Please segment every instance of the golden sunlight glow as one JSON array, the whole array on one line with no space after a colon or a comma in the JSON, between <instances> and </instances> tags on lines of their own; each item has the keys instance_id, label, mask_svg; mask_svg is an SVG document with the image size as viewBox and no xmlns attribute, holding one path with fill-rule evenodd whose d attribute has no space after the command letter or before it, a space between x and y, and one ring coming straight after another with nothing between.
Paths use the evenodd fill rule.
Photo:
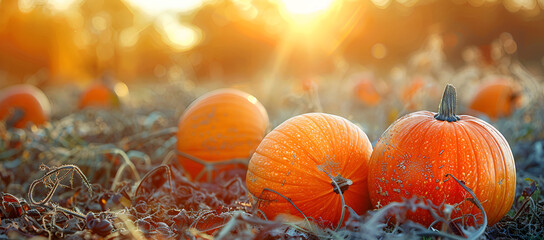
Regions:
<instances>
[{"instance_id":1,"label":"golden sunlight glow","mask_svg":"<svg viewBox=\"0 0 544 240\"><path fill-rule=\"evenodd\" d=\"M59 11L65 11L69 9L73 5L80 2L77 0L48 0L48 3L50 7L54 10Z\"/></svg>"},{"instance_id":2,"label":"golden sunlight glow","mask_svg":"<svg viewBox=\"0 0 544 240\"><path fill-rule=\"evenodd\" d=\"M121 82L117 82L114 87L114 91L118 96L122 98L128 96L129 92L129 90L126 84Z\"/></svg>"},{"instance_id":3,"label":"golden sunlight glow","mask_svg":"<svg viewBox=\"0 0 544 240\"><path fill-rule=\"evenodd\" d=\"M392 0L371 0L374 5L379 8L384 9L388 7L390 5L391 1Z\"/></svg>"},{"instance_id":4,"label":"golden sunlight glow","mask_svg":"<svg viewBox=\"0 0 544 240\"><path fill-rule=\"evenodd\" d=\"M159 26L161 26L162 33L165 38L170 45L177 50L181 51L188 50L192 48L199 43L202 37L200 30L192 26L179 22L174 16L170 15L164 15L159 18Z\"/></svg>"},{"instance_id":5,"label":"golden sunlight glow","mask_svg":"<svg viewBox=\"0 0 544 240\"><path fill-rule=\"evenodd\" d=\"M256 104L257 103L257 99L253 96L251 96L251 95L247 97L248 101L253 104Z\"/></svg>"},{"instance_id":6,"label":"golden sunlight glow","mask_svg":"<svg viewBox=\"0 0 544 240\"><path fill-rule=\"evenodd\" d=\"M378 44L373 45L371 49L371 54L374 58L378 59L382 59L386 57L387 55L387 48L384 44L380 43L376 43Z\"/></svg>"},{"instance_id":7,"label":"golden sunlight glow","mask_svg":"<svg viewBox=\"0 0 544 240\"><path fill-rule=\"evenodd\" d=\"M137 42L139 37L139 34L140 32L138 28L133 26L125 29L121 31L119 38L122 47L130 47L134 46Z\"/></svg>"},{"instance_id":8,"label":"golden sunlight glow","mask_svg":"<svg viewBox=\"0 0 544 240\"><path fill-rule=\"evenodd\" d=\"M34 1L30 0L20 0L16 3L18 3L18 7L21 12L25 12L25 13L29 12L33 10L35 6L36 5Z\"/></svg>"},{"instance_id":9,"label":"golden sunlight glow","mask_svg":"<svg viewBox=\"0 0 544 240\"><path fill-rule=\"evenodd\" d=\"M283 5L287 11L293 14L310 14L323 11L328 9L332 4L334 0L282 0Z\"/></svg>"},{"instance_id":10,"label":"golden sunlight glow","mask_svg":"<svg viewBox=\"0 0 544 240\"><path fill-rule=\"evenodd\" d=\"M174 13L183 12L188 12L196 9L202 5L203 0L158 0L154 1L148 0L128 0L132 5L140 9L144 12L148 14L153 16L157 16L163 13L168 12Z\"/></svg>"}]
</instances>

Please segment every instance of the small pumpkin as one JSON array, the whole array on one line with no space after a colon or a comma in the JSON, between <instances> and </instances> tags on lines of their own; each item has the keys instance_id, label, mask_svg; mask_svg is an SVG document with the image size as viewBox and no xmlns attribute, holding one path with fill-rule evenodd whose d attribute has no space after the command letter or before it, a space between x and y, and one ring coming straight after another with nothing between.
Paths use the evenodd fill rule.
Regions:
<instances>
[{"instance_id":1,"label":"small pumpkin","mask_svg":"<svg viewBox=\"0 0 544 240\"><path fill-rule=\"evenodd\" d=\"M521 95L518 89L519 87L506 79L502 78L499 78L484 84L479 88L474 96L470 101L469 105L469 109L476 113L482 113L495 120L501 117L509 116L517 108L518 108L521 102Z\"/></svg>"},{"instance_id":2,"label":"small pumpkin","mask_svg":"<svg viewBox=\"0 0 544 240\"><path fill-rule=\"evenodd\" d=\"M425 84L425 80L421 77L414 77L410 83L403 88L402 89L400 97L401 100L409 104L408 108L412 109L416 107L414 102L415 100L414 99L420 91L424 88Z\"/></svg>"},{"instance_id":3,"label":"small pumpkin","mask_svg":"<svg viewBox=\"0 0 544 240\"><path fill-rule=\"evenodd\" d=\"M8 87L0 91L0 121L5 121L7 127L11 127L22 128L26 127L29 122L39 126L50 120L51 110L50 102L44 93L39 89L31 85L24 84Z\"/></svg>"},{"instance_id":4,"label":"small pumpkin","mask_svg":"<svg viewBox=\"0 0 544 240\"><path fill-rule=\"evenodd\" d=\"M265 137L250 160L246 177L246 181L251 201L271 219L281 214L285 214L299 217L303 217L295 207L279 195L264 189L270 189L291 200L295 206L307 216L329 225L339 223L342 213L341 190L346 204L359 214L363 214L371 207L367 190L367 164L372 150L372 146L366 134L358 127L342 117L321 113L308 113L291 118L279 125ZM338 183L340 189L336 188L331 177Z\"/></svg>"},{"instance_id":5,"label":"small pumpkin","mask_svg":"<svg viewBox=\"0 0 544 240\"><path fill-rule=\"evenodd\" d=\"M249 159L265 135L268 127L268 116L264 107L255 97L247 93L233 89L219 89L203 95L191 103L179 120L177 136L177 150L207 162L218 162L236 158ZM206 173L199 177L199 173L203 170L204 165L184 156L179 156L178 160L191 177L210 180L212 176ZM236 167L246 169L240 164L216 165L216 173Z\"/></svg>"},{"instance_id":6,"label":"small pumpkin","mask_svg":"<svg viewBox=\"0 0 544 240\"><path fill-rule=\"evenodd\" d=\"M315 78L307 77L301 80L301 87L303 92L306 92L317 91L318 87L318 83Z\"/></svg>"},{"instance_id":7,"label":"small pumpkin","mask_svg":"<svg viewBox=\"0 0 544 240\"><path fill-rule=\"evenodd\" d=\"M381 100L381 97L375 86L374 82L370 79L367 78L359 80L356 84L354 89L356 97L364 104L368 106L375 106L379 104Z\"/></svg>"},{"instance_id":8,"label":"small pumpkin","mask_svg":"<svg viewBox=\"0 0 544 240\"><path fill-rule=\"evenodd\" d=\"M369 164L369 188L370 198L374 206L396 202L416 196L421 199L430 200L434 205L459 203L458 210L454 210L451 217L456 218L468 213L478 217L479 209L471 203L465 200L467 193L458 183L445 174L450 174L462 181L473 190L486 212L489 226L495 224L508 212L514 200L516 185L516 173L513 155L507 142L498 130L483 120L467 115L455 116L456 104L456 91L452 85L447 85L438 112L420 111L406 115L395 122L385 131L377 143L371 157ZM420 209L407 215L410 219L428 226L435 220L428 211Z\"/></svg>"},{"instance_id":9,"label":"small pumpkin","mask_svg":"<svg viewBox=\"0 0 544 240\"><path fill-rule=\"evenodd\" d=\"M101 82L94 84L89 87L81 94L78 106L79 109L90 108L113 109L117 109L121 107L120 99L119 95L116 93L115 89L117 85L114 85ZM122 83L116 83L118 84L125 85Z\"/></svg>"}]
</instances>

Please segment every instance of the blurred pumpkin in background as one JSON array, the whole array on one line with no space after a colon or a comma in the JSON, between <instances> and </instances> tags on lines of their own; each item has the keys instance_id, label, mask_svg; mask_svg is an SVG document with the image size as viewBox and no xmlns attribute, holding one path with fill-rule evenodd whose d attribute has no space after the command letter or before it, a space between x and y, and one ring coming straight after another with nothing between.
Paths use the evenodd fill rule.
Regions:
<instances>
[{"instance_id":1,"label":"blurred pumpkin in background","mask_svg":"<svg viewBox=\"0 0 544 240\"><path fill-rule=\"evenodd\" d=\"M92 107L90 108L113 109L117 109L121 107L120 95L124 95L128 94L128 89L124 83L119 82L110 84L111 83L102 82L96 83L87 88L81 95L79 101L78 108L81 109Z\"/></svg>"},{"instance_id":2,"label":"blurred pumpkin in background","mask_svg":"<svg viewBox=\"0 0 544 240\"><path fill-rule=\"evenodd\" d=\"M521 102L521 92L518 85L507 79L503 78L497 78L480 86L473 98L470 101L468 107L470 111L474 111L470 114L484 114L493 120L496 120L501 117L506 117L513 113L514 110L520 106Z\"/></svg>"},{"instance_id":3,"label":"blurred pumpkin in background","mask_svg":"<svg viewBox=\"0 0 544 240\"><path fill-rule=\"evenodd\" d=\"M415 110L419 108L420 106L416 98L418 95L423 89L425 85L425 80L421 77L414 77L410 83L403 88L400 94L400 98L403 102L408 110Z\"/></svg>"},{"instance_id":4,"label":"blurred pumpkin in background","mask_svg":"<svg viewBox=\"0 0 544 240\"><path fill-rule=\"evenodd\" d=\"M351 207L357 214L363 214L371 207L369 197L367 179L367 166L372 150L372 146L366 134L356 125L342 117L323 113L309 113L290 118L270 132L263 140L250 160L247 173L246 181L251 200L265 214L268 219L272 219L281 214L286 214L290 216L303 217L299 210L307 216L319 221L323 221L324 225L337 225L341 221L343 212L341 192L347 206ZM293 204L284 199L289 198ZM264 190L270 189L276 192Z\"/></svg>"},{"instance_id":5,"label":"blurred pumpkin in background","mask_svg":"<svg viewBox=\"0 0 544 240\"><path fill-rule=\"evenodd\" d=\"M0 91L0 121L4 121L7 127L25 128L29 122L39 126L50 120L51 110L50 102L44 93L39 89L31 85L24 84L8 87Z\"/></svg>"},{"instance_id":6,"label":"blurred pumpkin in background","mask_svg":"<svg viewBox=\"0 0 544 240\"><path fill-rule=\"evenodd\" d=\"M356 97L364 104L368 106L375 106L379 104L381 100L381 96L380 95L376 88L376 86L372 80L367 78L359 80L356 84L354 89Z\"/></svg>"},{"instance_id":7,"label":"blurred pumpkin in background","mask_svg":"<svg viewBox=\"0 0 544 240\"><path fill-rule=\"evenodd\" d=\"M313 91L317 91L318 87L318 83L315 78L307 77L301 80L301 85L302 91L307 92Z\"/></svg>"},{"instance_id":8,"label":"blurred pumpkin in background","mask_svg":"<svg viewBox=\"0 0 544 240\"><path fill-rule=\"evenodd\" d=\"M178 159L185 170L194 180L211 179L213 174L203 172L204 164L184 155L187 154L208 163L219 162L234 159L249 159L265 135L269 124L267 112L260 102L253 96L245 92L233 89L220 89L208 93L200 97L191 103L179 120L177 136L177 150L182 153ZM244 163L215 165L214 169L217 173L234 168L245 169Z\"/></svg>"}]
</instances>

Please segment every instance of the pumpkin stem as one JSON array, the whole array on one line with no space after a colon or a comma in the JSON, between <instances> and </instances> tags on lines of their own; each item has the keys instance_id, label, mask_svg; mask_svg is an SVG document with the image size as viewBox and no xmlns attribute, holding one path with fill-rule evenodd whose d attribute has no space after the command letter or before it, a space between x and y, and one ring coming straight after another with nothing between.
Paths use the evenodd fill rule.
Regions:
<instances>
[{"instance_id":1,"label":"pumpkin stem","mask_svg":"<svg viewBox=\"0 0 544 240\"><path fill-rule=\"evenodd\" d=\"M438 113L433 117L436 119L442 121L454 122L460 120L460 118L455 114L456 110L456 91L454 86L450 84L448 84L445 88L439 107Z\"/></svg>"},{"instance_id":2,"label":"pumpkin stem","mask_svg":"<svg viewBox=\"0 0 544 240\"><path fill-rule=\"evenodd\" d=\"M342 194L346 191L348 190L349 186L353 184L353 181L349 179L347 179L338 174L337 176L332 179L335 180L331 182L331 184L333 187L333 191L338 194L340 193L334 182L336 182L342 193Z\"/></svg>"}]
</instances>

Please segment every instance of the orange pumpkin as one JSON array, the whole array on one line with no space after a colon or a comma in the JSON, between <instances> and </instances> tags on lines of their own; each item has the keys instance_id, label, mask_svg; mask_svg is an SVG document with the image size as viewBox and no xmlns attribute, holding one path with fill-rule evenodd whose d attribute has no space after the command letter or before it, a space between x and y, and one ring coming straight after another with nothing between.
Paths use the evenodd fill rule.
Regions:
<instances>
[{"instance_id":1,"label":"orange pumpkin","mask_svg":"<svg viewBox=\"0 0 544 240\"><path fill-rule=\"evenodd\" d=\"M420 107L420 103L418 102L416 98L421 91L424 87L425 86L425 82L423 78L419 77L416 77L412 79L412 80L408 85L403 88L401 94L400 99L406 104L406 108L409 110L414 110Z\"/></svg>"},{"instance_id":2,"label":"orange pumpkin","mask_svg":"<svg viewBox=\"0 0 544 240\"><path fill-rule=\"evenodd\" d=\"M45 123L50 119L51 109L49 101L45 94L39 89L33 86L26 84L22 84L9 87L0 92L0 121L4 121L8 127L25 128L29 122L37 125L41 125Z\"/></svg>"},{"instance_id":3,"label":"orange pumpkin","mask_svg":"<svg viewBox=\"0 0 544 240\"><path fill-rule=\"evenodd\" d=\"M78 107L80 109L88 108L89 107L93 108L112 109L116 109L120 107L120 98L114 90L114 88L104 83L98 83L91 86L81 95Z\"/></svg>"},{"instance_id":4,"label":"orange pumpkin","mask_svg":"<svg viewBox=\"0 0 544 240\"><path fill-rule=\"evenodd\" d=\"M521 97L520 93L517 89L517 86L505 79L497 79L483 85L479 88L469 104L469 109L477 113L482 113L495 120L501 117L509 116L513 112L515 108L519 107Z\"/></svg>"},{"instance_id":5,"label":"orange pumpkin","mask_svg":"<svg viewBox=\"0 0 544 240\"><path fill-rule=\"evenodd\" d=\"M280 125L268 134L262 141L249 163L246 180L251 199L266 215L270 219L280 214L285 214L302 217L298 210L286 200L277 194L263 189L271 189L291 200L307 217L311 217L317 220L323 220L325 225L336 224L341 220L342 206L340 192L342 191L345 203L359 214L365 213L370 207L367 188L367 164L372 151L372 146L365 133L358 127L342 117L321 113L308 113L291 118ZM340 187L340 191L336 187L330 177L335 179Z\"/></svg>"},{"instance_id":6,"label":"orange pumpkin","mask_svg":"<svg viewBox=\"0 0 544 240\"><path fill-rule=\"evenodd\" d=\"M424 79L420 77L415 77L409 84L402 89L401 96L401 100L406 101L411 101L422 88L424 87L425 83Z\"/></svg>"},{"instance_id":7,"label":"orange pumpkin","mask_svg":"<svg viewBox=\"0 0 544 240\"><path fill-rule=\"evenodd\" d=\"M303 91L303 92L307 92L316 91L318 87L318 84L316 80L312 78L308 77L305 77L307 78L302 79L301 83L301 87Z\"/></svg>"},{"instance_id":8,"label":"orange pumpkin","mask_svg":"<svg viewBox=\"0 0 544 240\"><path fill-rule=\"evenodd\" d=\"M265 109L257 99L248 93L233 89L219 89L202 96L193 102L186 110L178 122L177 143L177 150L208 162L218 162L236 158L249 159L265 135L268 127L268 116ZM179 160L186 171L195 179L203 169L204 165L180 155ZM245 168L239 164L216 165L217 172L225 171L234 167ZM201 179L211 179L211 175L205 172Z\"/></svg>"},{"instance_id":9,"label":"orange pumpkin","mask_svg":"<svg viewBox=\"0 0 544 240\"><path fill-rule=\"evenodd\" d=\"M416 196L421 199L431 200L436 206L444 203L452 205L460 203L450 217L455 218L467 214L473 214L482 220L477 207L465 199L468 194L456 181L444 175L450 174L462 181L473 190L486 212L489 226L495 224L509 211L514 199L516 184L516 173L513 155L507 142L497 129L481 119L466 115L455 116L456 91L452 85L447 85L438 112L420 111L409 114L399 119L388 128L377 142L369 163L369 192L373 206L389 204ZM427 210L419 210L408 213L408 218L428 226L434 219Z\"/></svg>"},{"instance_id":10,"label":"orange pumpkin","mask_svg":"<svg viewBox=\"0 0 544 240\"><path fill-rule=\"evenodd\" d=\"M380 95L376 89L376 87L374 83L371 79L363 79L359 81L358 81L355 86L355 94L358 99L363 103L368 106L375 106L380 103L381 99Z\"/></svg>"}]
</instances>

